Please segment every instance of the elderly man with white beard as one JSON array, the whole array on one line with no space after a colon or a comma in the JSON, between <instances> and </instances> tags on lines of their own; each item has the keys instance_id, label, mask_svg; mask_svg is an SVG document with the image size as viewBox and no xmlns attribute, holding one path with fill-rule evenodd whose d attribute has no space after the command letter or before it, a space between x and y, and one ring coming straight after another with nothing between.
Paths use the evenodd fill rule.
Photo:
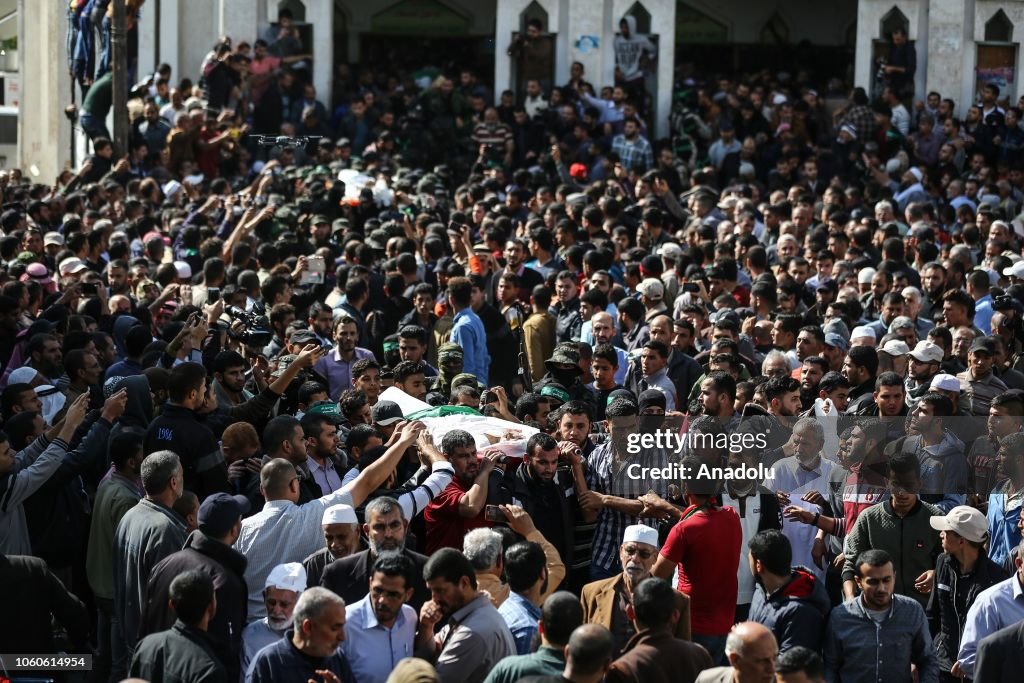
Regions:
<instances>
[{"instance_id":1,"label":"elderly man with white beard","mask_svg":"<svg viewBox=\"0 0 1024 683\"><path fill-rule=\"evenodd\" d=\"M246 672L253 658L259 650L281 639L292 624L293 611L297 601L307 584L306 573L301 563L294 562L278 565L268 575L263 593L266 607L267 616L248 624L242 632L241 671Z\"/></svg>"},{"instance_id":2,"label":"elderly man with white beard","mask_svg":"<svg viewBox=\"0 0 1024 683\"><path fill-rule=\"evenodd\" d=\"M322 526L326 546L304 559L302 563L307 575L307 588L320 585L324 569L332 562L349 556L358 549L360 541L360 529L356 513L349 505L338 504L325 509L322 521Z\"/></svg>"},{"instance_id":3,"label":"elderly man with white beard","mask_svg":"<svg viewBox=\"0 0 1024 683\"><path fill-rule=\"evenodd\" d=\"M323 572L320 585L332 591L344 599L346 604L353 605L368 594L372 566L381 552L397 552L409 558L416 567L416 581L413 586L413 596L407 603L418 612L423 603L430 599L430 595L422 579L424 566L428 558L404 547L409 524L399 503L395 498L384 496L373 499L365 508L366 523L362 526L370 548L330 563Z\"/></svg>"}]
</instances>

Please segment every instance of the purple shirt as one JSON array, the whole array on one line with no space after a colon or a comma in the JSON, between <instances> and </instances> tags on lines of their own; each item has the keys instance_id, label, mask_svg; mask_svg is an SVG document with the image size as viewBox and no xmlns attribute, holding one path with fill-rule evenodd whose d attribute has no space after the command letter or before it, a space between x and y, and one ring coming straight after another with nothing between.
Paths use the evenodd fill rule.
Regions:
<instances>
[{"instance_id":1,"label":"purple shirt","mask_svg":"<svg viewBox=\"0 0 1024 683\"><path fill-rule=\"evenodd\" d=\"M332 401L337 401L342 392L352 387L352 381L351 366L358 360L366 358L373 359L375 355L367 349L356 347L353 358L349 361L342 359L337 348L330 354L319 361L314 365L314 370L328 380L328 391Z\"/></svg>"}]
</instances>

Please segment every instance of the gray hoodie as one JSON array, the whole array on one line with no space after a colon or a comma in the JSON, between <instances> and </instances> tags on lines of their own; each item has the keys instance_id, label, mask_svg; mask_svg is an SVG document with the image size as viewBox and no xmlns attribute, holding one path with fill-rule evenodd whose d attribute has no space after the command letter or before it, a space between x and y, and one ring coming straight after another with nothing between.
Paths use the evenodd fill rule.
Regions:
<instances>
[{"instance_id":1,"label":"gray hoodie","mask_svg":"<svg viewBox=\"0 0 1024 683\"><path fill-rule=\"evenodd\" d=\"M919 460L922 484L920 494L923 501L939 507L943 513L948 513L954 506L965 505L968 481L968 470L964 443L956 436L947 430L942 441L933 446L925 447L921 444L921 436L910 436L905 439L901 452L908 454L915 454Z\"/></svg>"}]
</instances>

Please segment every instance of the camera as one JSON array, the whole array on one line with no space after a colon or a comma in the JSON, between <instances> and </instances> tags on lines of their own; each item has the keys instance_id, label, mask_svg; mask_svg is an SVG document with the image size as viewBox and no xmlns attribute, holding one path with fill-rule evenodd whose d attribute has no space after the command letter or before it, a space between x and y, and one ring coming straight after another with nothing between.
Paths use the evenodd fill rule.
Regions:
<instances>
[{"instance_id":1,"label":"camera","mask_svg":"<svg viewBox=\"0 0 1024 683\"><path fill-rule=\"evenodd\" d=\"M236 335L232 334L233 338L237 339L247 346L264 346L272 340L273 334L269 321L262 306L257 304L258 308L254 308L253 313L231 305L226 306L225 310L233 320L241 321L246 329Z\"/></svg>"}]
</instances>

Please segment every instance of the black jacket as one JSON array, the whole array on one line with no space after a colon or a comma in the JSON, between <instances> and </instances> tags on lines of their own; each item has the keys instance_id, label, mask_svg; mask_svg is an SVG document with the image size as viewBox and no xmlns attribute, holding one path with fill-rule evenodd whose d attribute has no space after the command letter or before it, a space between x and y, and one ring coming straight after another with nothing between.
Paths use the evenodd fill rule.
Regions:
<instances>
[{"instance_id":1,"label":"black jacket","mask_svg":"<svg viewBox=\"0 0 1024 683\"><path fill-rule=\"evenodd\" d=\"M940 670L948 672L957 658L968 609L981 591L1008 578L1010 573L990 559L982 549L972 574L963 577L959 574L957 561L946 553L940 553L936 562L933 588L926 609ZM956 599L956 595L963 595L962 602Z\"/></svg>"},{"instance_id":2,"label":"black jacket","mask_svg":"<svg viewBox=\"0 0 1024 683\"><path fill-rule=\"evenodd\" d=\"M550 486L545 486L530 476L527 466L522 464L512 472L506 471L497 488L497 497L501 504L513 504L523 507L534 521L539 531L556 549L566 567L573 567L574 536L573 532L577 519L577 499L572 471L561 467L556 473L555 479Z\"/></svg>"},{"instance_id":3,"label":"black jacket","mask_svg":"<svg viewBox=\"0 0 1024 683\"><path fill-rule=\"evenodd\" d=\"M982 639L979 644L974 670L975 680L981 683L1016 683L1021 680L1022 671L1024 671L1024 621L999 630Z\"/></svg>"},{"instance_id":4,"label":"black jacket","mask_svg":"<svg viewBox=\"0 0 1024 683\"><path fill-rule=\"evenodd\" d=\"M173 579L185 571L200 570L210 575L213 580L217 605L216 613L208 625L206 639L215 656L234 681L240 677L239 665L242 642L242 632L246 624L248 590L244 577L246 558L236 550L196 530L190 534L183 549L167 557L155 566L147 585L139 636L160 632L172 627L177 616L169 606L169 588Z\"/></svg>"},{"instance_id":5,"label":"black jacket","mask_svg":"<svg viewBox=\"0 0 1024 683\"><path fill-rule=\"evenodd\" d=\"M171 629L148 635L138 644L129 669L129 676L155 683L180 683L235 683L239 677L231 678L214 653L207 633L176 620Z\"/></svg>"},{"instance_id":6,"label":"black jacket","mask_svg":"<svg viewBox=\"0 0 1024 683\"><path fill-rule=\"evenodd\" d=\"M184 487L193 492L202 500L212 493L229 491L226 466L219 444L212 431L196 417L195 413L183 406L167 403L162 408L161 414L149 424L144 443L144 451L146 455L163 450L170 450L180 456L184 473Z\"/></svg>"},{"instance_id":7,"label":"black jacket","mask_svg":"<svg viewBox=\"0 0 1024 683\"><path fill-rule=\"evenodd\" d=\"M55 652L51 618L55 618L67 631L73 645L85 647L90 627L88 614L83 603L73 594L49 571L45 562L37 557L0 554L0 584L3 588L4 602L3 610L10 618L0 619L0 644L6 652L35 653ZM28 672L19 672L20 676L32 677Z\"/></svg>"},{"instance_id":8,"label":"black jacket","mask_svg":"<svg viewBox=\"0 0 1024 683\"><path fill-rule=\"evenodd\" d=\"M350 605L364 598L369 593L369 582L372 563L370 550L365 550L330 563L323 572L320 585L334 592L344 599L345 603ZM422 577L428 557L405 548L403 555L412 560L416 567L417 580L412 597L408 604L418 612L424 603L430 599L430 594Z\"/></svg>"}]
</instances>

